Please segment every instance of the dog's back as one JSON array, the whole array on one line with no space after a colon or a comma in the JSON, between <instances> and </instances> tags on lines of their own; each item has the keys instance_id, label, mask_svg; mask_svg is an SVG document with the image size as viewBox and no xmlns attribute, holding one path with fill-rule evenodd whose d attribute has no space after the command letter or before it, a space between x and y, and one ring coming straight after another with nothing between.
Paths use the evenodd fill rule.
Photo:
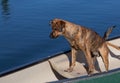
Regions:
<instances>
[{"instance_id":1,"label":"dog's back","mask_svg":"<svg viewBox=\"0 0 120 83\"><path fill-rule=\"evenodd\" d=\"M90 49L90 51L93 51L91 52L96 51L97 51L97 50L105 41L99 34L92 30L88 28L84 27L82 27L82 32L81 30L83 37L84 35L85 41L83 42L87 42L84 44L88 45L88 46Z\"/></svg>"}]
</instances>

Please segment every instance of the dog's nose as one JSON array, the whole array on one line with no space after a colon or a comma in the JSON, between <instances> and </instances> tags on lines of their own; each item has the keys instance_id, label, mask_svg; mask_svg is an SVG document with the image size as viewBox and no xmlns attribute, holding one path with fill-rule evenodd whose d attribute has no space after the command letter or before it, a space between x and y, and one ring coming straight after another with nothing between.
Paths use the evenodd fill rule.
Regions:
<instances>
[{"instance_id":1,"label":"dog's nose","mask_svg":"<svg viewBox=\"0 0 120 83\"><path fill-rule=\"evenodd\" d=\"M52 32L49 36L49 37L53 39L54 37Z\"/></svg>"},{"instance_id":2,"label":"dog's nose","mask_svg":"<svg viewBox=\"0 0 120 83\"><path fill-rule=\"evenodd\" d=\"M52 39L55 39L59 36L55 36L53 32L48 36Z\"/></svg>"}]
</instances>

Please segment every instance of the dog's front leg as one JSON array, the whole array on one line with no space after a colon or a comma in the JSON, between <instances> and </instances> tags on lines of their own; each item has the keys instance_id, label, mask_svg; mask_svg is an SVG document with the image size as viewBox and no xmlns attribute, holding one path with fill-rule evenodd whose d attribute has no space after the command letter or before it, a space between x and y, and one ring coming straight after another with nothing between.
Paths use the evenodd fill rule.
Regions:
<instances>
[{"instance_id":1,"label":"dog's front leg","mask_svg":"<svg viewBox=\"0 0 120 83\"><path fill-rule=\"evenodd\" d=\"M72 48L72 53L71 51L72 54L71 55L72 57L70 63L70 69L74 70L73 69L76 63L76 51L77 53L76 49Z\"/></svg>"},{"instance_id":2,"label":"dog's front leg","mask_svg":"<svg viewBox=\"0 0 120 83\"><path fill-rule=\"evenodd\" d=\"M68 72L72 72L74 67L76 63L76 52L77 52L75 48L72 48L71 53L71 57L72 55L70 62L70 67L66 70L64 71Z\"/></svg>"}]
</instances>

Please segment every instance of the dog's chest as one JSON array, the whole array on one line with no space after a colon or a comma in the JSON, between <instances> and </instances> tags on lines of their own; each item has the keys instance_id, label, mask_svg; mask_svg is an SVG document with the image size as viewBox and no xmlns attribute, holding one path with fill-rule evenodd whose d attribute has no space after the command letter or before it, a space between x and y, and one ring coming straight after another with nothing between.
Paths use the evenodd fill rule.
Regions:
<instances>
[{"instance_id":1,"label":"dog's chest","mask_svg":"<svg viewBox=\"0 0 120 83\"><path fill-rule=\"evenodd\" d=\"M80 35L82 35L79 28L71 28L74 30L68 31L67 28L64 34L65 37L69 42L72 48L76 48L74 49L79 50L80 48L80 50L84 48L84 37Z\"/></svg>"},{"instance_id":2,"label":"dog's chest","mask_svg":"<svg viewBox=\"0 0 120 83\"><path fill-rule=\"evenodd\" d=\"M77 50L79 49L79 47L76 41L72 41L71 44L71 46Z\"/></svg>"}]
</instances>

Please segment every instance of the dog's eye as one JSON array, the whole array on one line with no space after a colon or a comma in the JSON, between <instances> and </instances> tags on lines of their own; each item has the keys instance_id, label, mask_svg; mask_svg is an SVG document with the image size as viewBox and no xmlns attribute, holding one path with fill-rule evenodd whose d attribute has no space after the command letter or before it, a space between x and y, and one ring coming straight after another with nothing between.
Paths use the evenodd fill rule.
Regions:
<instances>
[{"instance_id":1,"label":"dog's eye","mask_svg":"<svg viewBox=\"0 0 120 83\"><path fill-rule=\"evenodd\" d=\"M57 30L55 27L53 30Z\"/></svg>"}]
</instances>

